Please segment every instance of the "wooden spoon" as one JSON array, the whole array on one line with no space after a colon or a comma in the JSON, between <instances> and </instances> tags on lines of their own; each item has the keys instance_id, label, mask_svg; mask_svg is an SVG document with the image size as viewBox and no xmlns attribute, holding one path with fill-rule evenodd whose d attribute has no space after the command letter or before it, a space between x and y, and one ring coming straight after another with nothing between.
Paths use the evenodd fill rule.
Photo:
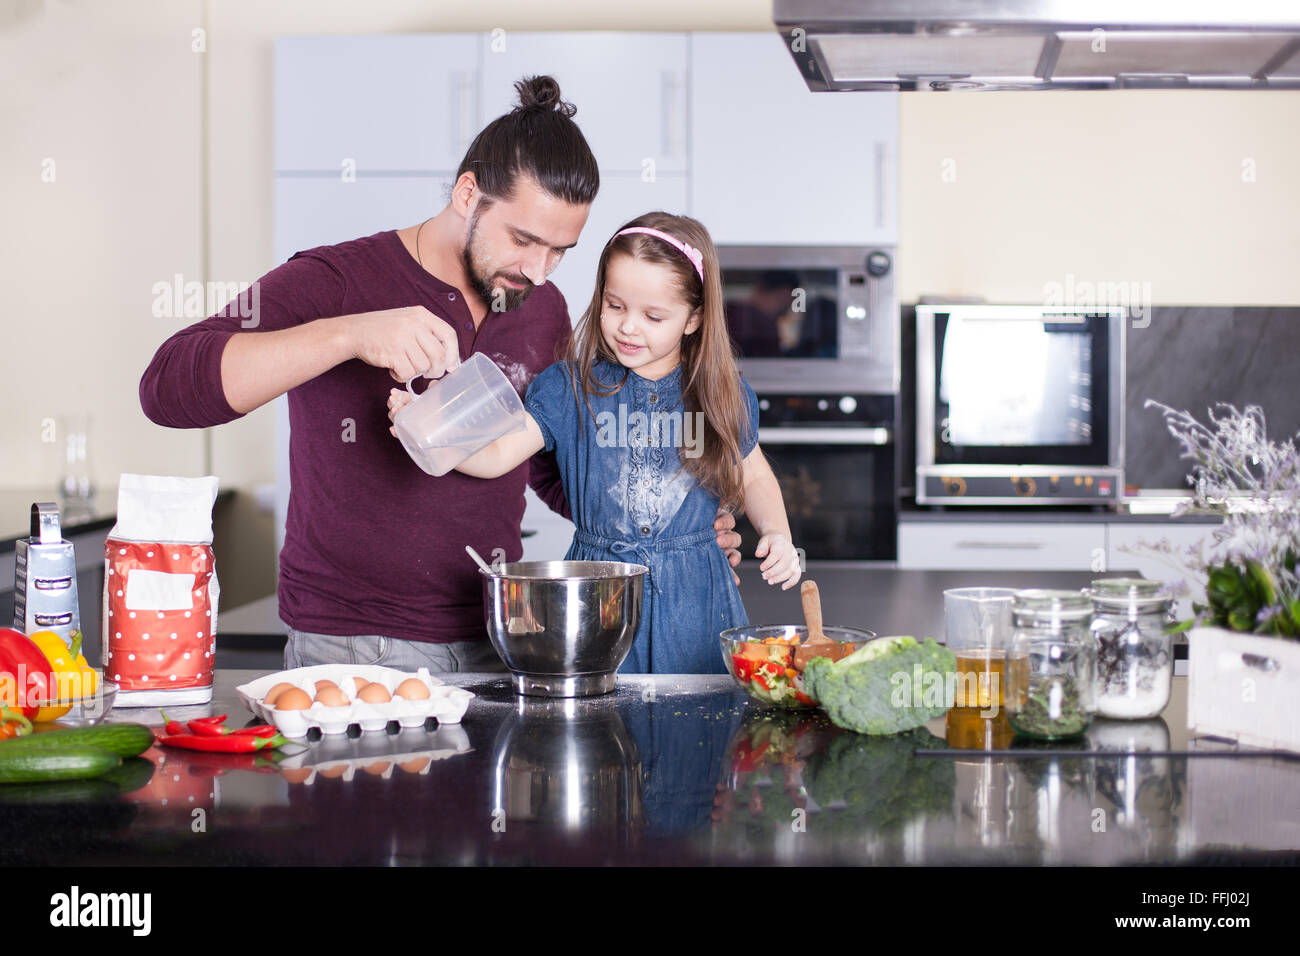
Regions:
<instances>
[{"instance_id":1,"label":"wooden spoon","mask_svg":"<svg viewBox=\"0 0 1300 956\"><path fill-rule=\"evenodd\" d=\"M841 645L824 634L822 612L818 587L814 581L806 580L802 583L800 593L808 636L795 650L793 664L794 668L801 673L809 661L817 657L828 657L835 661L851 652L851 647Z\"/></svg>"},{"instance_id":2,"label":"wooden spoon","mask_svg":"<svg viewBox=\"0 0 1300 956\"><path fill-rule=\"evenodd\" d=\"M821 644L834 643L831 638L826 637L823 631L823 619L818 585L813 580L806 580L802 583L800 593L805 621L808 631L808 636L804 644Z\"/></svg>"}]
</instances>

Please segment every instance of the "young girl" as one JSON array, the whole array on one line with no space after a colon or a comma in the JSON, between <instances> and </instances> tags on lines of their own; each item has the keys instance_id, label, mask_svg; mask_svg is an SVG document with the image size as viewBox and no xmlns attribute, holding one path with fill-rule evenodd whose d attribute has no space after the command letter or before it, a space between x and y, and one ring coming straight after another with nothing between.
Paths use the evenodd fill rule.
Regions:
<instances>
[{"instance_id":1,"label":"young girl","mask_svg":"<svg viewBox=\"0 0 1300 956\"><path fill-rule=\"evenodd\" d=\"M758 400L737 369L725 320L716 251L706 229L694 219L655 212L637 218L618 231L601 253L595 292L576 333L568 358L545 369L527 389L527 430L507 435L463 462L457 470L480 478L504 475L542 449L555 451L576 531L566 560L639 562L649 568L638 630L623 673L724 673L717 635L724 629L749 623L727 559L716 543L713 523L720 504L743 509L761 536L754 553L767 583L791 588L801 575L779 486L757 442ZM390 398L390 419L411 398L396 388Z\"/></svg>"}]
</instances>

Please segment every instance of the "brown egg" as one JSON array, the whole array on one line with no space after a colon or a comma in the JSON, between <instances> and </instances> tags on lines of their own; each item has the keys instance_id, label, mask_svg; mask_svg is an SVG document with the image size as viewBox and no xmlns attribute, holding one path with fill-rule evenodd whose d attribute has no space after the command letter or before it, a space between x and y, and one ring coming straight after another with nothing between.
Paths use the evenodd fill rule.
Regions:
<instances>
[{"instance_id":1,"label":"brown egg","mask_svg":"<svg viewBox=\"0 0 1300 956\"><path fill-rule=\"evenodd\" d=\"M263 699L263 703L267 706L273 706L279 696L286 690L294 688L295 685L287 682L280 682L273 686L266 694Z\"/></svg>"},{"instance_id":2,"label":"brown egg","mask_svg":"<svg viewBox=\"0 0 1300 956\"><path fill-rule=\"evenodd\" d=\"M391 696L386 688L381 684L372 682L367 684L358 691L357 698L368 703L383 703L391 700Z\"/></svg>"},{"instance_id":3,"label":"brown egg","mask_svg":"<svg viewBox=\"0 0 1300 956\"><path fill-rule=\"evenodd\" d=\"M365 678L359 677L353 677L352 679L354 683L354 693L358 692L369 683Z\"/></svg>"},{"instance_id":4,"label":"brown egg","mask_svg":"<svg viewBox=\"0 0 1300 956\"><path fill-rule=\"evenodd\" d=\"M408 773L417 774L430 764L431 760L427 757L420 757L405 761L399 764L400 769Z\"/></svg>"},{"instance_id":5,"label":"brown egg","mask_svg":"<svg viewBox=\"0 0 1300 956\"><path fill-rule=\"evenodd\" d=\"M322 686L318 684L315 702L330 707L348 706L349 701L341 689L336 685Z\"/></svg>"},{"instance_id":6,"label":"brown egg","mask_svg":"<svg viewBox=\"0 0 1300 956\"><path fill-rule=\"evenodd\" d=\"M320 680L315 683L315 691L318 696L322 689L333 687L338 689L339 685L332 681L328 680Z\"/></svg>"},{"instance_id":7,"label":"brown egg","mask_svg":"<svg viewBox=\"0 0 1300 956\"><path fill-rule=\"evenodd\" d=\"M308 709L312 704L312 700L305 691L295 687L291 687L278 696L275 706L277 710L287 711Z\"/></svg>"},{"instance_id":8,"label":"brown egg","mask_svg":"<svg viewBox=\"0 0 1300 956\"><path fill-rule=\"evenodd\" d=\"M367 765L362 769L368 774L378 776L384 775L390 765L390 761L379 761Z\"/></svg>"},{"instance_id":9,"label":"brown egg","mask_svg":"<svg viewBox=\"0 0 1300 956\"><path fill-rule=\"evenodd\" d=\"M288 783L293 784L303 784L311 775L311 768L294 768L282 770L281 774Z\"/></svg>"},{"instance_id":10,"label":"brown egg","mask_svg":"<svg viewBox=\"0 0 1300 956\"><path fill-rule=\"evenodd\" d=\"M348 770L346 763L337 765L318 770L320 776L330 778L337 778L342 777Z\"/></svg>"},{"instance_id":11,"label":"brown egg","mask_svg":"<svg viewBox=\"0 0 1300 956\"><path fill-rule=\"evenodd\" d=\"M427 686L417 678L408 678L400 683L394 691L394 696L412 700L421 700L430 698L430 692Z\"/></svg>"}]
</instances>

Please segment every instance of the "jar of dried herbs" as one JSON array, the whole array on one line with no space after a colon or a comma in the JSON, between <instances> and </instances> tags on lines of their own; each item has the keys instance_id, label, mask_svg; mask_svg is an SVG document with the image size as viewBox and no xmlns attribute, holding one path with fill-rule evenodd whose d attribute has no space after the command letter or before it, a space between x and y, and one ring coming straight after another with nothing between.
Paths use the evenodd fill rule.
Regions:
<instances>
[{"instance_id":1,"label":"jar of dried herbs","mask_svg":"<svg viewBox=\"0 0 1300 956\"><path fill-rule=\"evenodd\" d=\"M1096 647L1089 627L1093 608L1086 591L1027 590L1017 592L1012 605L1013 631L1006 650L1004 704L1010 726L1020 734L1037 739L1052 740L1079 736L1086 730L1096 712L1095 677Z\"/></svg>"},{"instance_id":2,"label":"jar of dried herbs","mask_svg":"<svg viewBox=\"0 0 1300 956\"><path fill-rule=\"evenodd\" d=\"M1097 648L1097 702L1099 715L1117 719L1147 719L1159 715L1168 703L1173 673L1173 655L1171 638L1166 629L1173 598L1162 593L1160 582L1131 578L1113 578L1094 580L1090 594L1094 609L1091 629Z\"/></svg>"}]
</instances>

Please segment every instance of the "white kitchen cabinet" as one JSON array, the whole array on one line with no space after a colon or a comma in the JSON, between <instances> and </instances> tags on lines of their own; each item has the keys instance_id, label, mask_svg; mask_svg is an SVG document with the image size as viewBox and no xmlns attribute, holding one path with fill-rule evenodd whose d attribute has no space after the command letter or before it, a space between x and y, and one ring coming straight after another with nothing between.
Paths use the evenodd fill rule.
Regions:
<instances>
[{"instance_id":1,"label":"white kitchen cabinet","mask_svg":"<svg viewBox=\"0 0 1300 956\"><path fill-rule=\"evenodd\" d=\"M691 34L690 211L710 228L715 242L747 244L846 244L893 243L897 237L898 94L894 93L810 93L778 34L770 31L751 34Z\"/></svg>"},{"instance_id":2,"label":"white kitchen cabinet","mask_svg":"<svg viewBox=\"0 0 1300 956\"><path fill-rule=\"evenodd\" d=\"M561 98L577 106L575 121L584 132L602 173L685 173L687 162L687 38L685 34L615 32L528 33L502 30L485 34L481 40L483 107L480 126L511 110L516 103L515 81L530 75L552 75L560 85Z\"/></svg>"},{"instance_id":3,"label":"white kitchen cabinet","mask_svg":"<svg viewBox=\"0 0 1300 956\"><path fill-rule=\"evenodd\" d=\"M360 176L354 181L345 181L334 175L323 176L279 175L274 182L274 250L277 262L283 262L298 251L367 236L382 231L415 225L436 214L445 204L445 192L452 180L449 176Z\"/></svg>"},{"instance_id":4,"label":"white kitchen cabinet","mask_svg":"<svg viewBox=\"0 0 1300 956\"><path fill-rule=\"evenodd\" d=\"M479 53L476 34L387 35L280 37L275 42L274 107L275 111L274 160L276 171L341 171L350 160L359 174L376 170L454 173L479 126Z\"/></svg>"},{"instance_id":5,"label":"white kitchen cabinet","mask_svg":"<svg viewBox=\"0 0 1300 956\"><path fill-rule=\"evenodd\" d=\"M1106 524L1086 523L924 521L920 522L900 522L898 529L898 567L908 569L979 570L1101 570L1106 553Z\"/></svg>"},{"instance_id":6,"label":"white kitchen cabinet","mask_svg":"<svg viewBox=\"0 0 1300 956\"><path fill-rule=\"evenodd\" d=\"M656 210L679 213L683 211L686 203L686 177L681 175L659 175L652 181L646 181L638 174L607 174L602 172L601 186L576 247L566 253L550 278L565 296L572 322L576 326L594 291L597 265L603 248L618 227L643 213Z\"/></svg>"}]
</instances>

